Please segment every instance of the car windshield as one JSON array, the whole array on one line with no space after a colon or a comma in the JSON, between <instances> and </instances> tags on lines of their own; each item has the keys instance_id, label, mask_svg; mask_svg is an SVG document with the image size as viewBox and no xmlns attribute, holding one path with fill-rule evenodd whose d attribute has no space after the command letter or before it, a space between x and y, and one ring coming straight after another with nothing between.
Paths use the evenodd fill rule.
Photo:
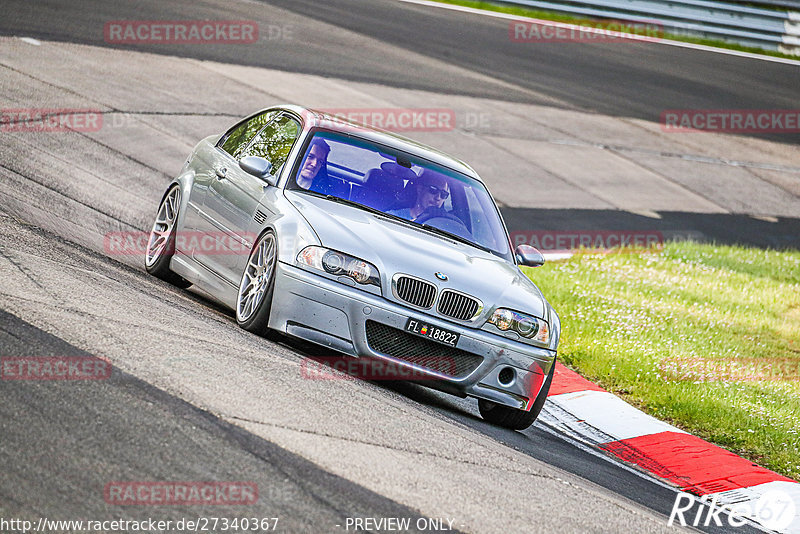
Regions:
<instances>
[{"instance_id":1,"label":"car windshield","mask_svg":"<svg viewBox=\"0 0 800 534\"><path fill-rule=\"evenodd\" d=\"M361 139L326 131L317 131L309 143L301 162L287 185L287 189L311 191L341 202L355 203L381 212L453 237L508 259L510 255L508 239L497 209L486 188L478 181L458 172L404 152Z\"/></svg>"}]
</instances>

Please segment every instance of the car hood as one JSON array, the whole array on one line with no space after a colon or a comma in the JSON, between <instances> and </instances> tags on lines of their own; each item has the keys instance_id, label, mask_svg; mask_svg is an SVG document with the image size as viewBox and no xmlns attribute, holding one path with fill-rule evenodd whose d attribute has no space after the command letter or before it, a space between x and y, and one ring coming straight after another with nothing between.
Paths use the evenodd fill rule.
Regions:
<instances>
[{"instance_id":1,"label":"car hood","mask_svg":"<svg viewBox=\"0 0 800 534\"><path fill-rule=\"evenodd\" d=\"M391 279L397 273L404 273L424 279L442 289L448 288L475 296L483 302L484 310L476 321L485 320L496 307L504 307L531 314L549 321L549 306L538 288L513 264L504 259L469 245L419 229L400 221L393 221L358 208L302 193L287 191L286 195L310 224L324 246L373 263L380 271L384 296L395 301L391 288ZM448 277L447 281L438 280L434 273L442 273Z\"/></svg>"}]
</instances>

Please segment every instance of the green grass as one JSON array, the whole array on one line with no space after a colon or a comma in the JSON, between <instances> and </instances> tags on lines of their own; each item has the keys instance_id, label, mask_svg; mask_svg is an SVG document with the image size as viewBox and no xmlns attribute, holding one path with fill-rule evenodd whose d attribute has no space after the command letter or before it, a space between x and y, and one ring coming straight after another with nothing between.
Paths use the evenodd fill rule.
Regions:
<instances>
[{"instance_id":1,"label":"green grass","mask_svg":"<svg viewBox=\"0 0 800 534\"><path fill-rule=\"evenodd\" d=\"M654 250L604 255L579 254L565 261L551 262L526 272L544 293L561 316L562 328L559 358L564 363L648 413L791 478L800 480L800 252L785 252L681 242L666 244L662 251ZM729 373L732 366L746 364L764 374L755 380L751 371Z\"/></svg>"},{"instance_id":2,"label":"green grass","mask_svg":"<svg viewBox=\"0 0 800 534\"><path fill-rule=\"evenodd\" d=\"M548 11L542 11L523 7L498 4L491 2L472 0L435 0L437 2L509 14L522 17L527 17L574 24L585 24L591 26L595 21L582 17ZM678 41L751 53L796 60L800 60L798 56L785 54L781 52L754 47L744 46L736 43L719 40L676 34L665 33L658 38L662 39Z\"/></svg>"}]
</instances>

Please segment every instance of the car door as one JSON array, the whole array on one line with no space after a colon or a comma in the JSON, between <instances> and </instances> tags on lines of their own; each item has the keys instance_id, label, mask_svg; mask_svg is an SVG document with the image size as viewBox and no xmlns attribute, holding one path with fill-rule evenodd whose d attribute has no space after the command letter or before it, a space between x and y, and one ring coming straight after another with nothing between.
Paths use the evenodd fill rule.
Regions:
<instances>
[{"instance_id":1,"label":"car door","mask_svg":"<svg viewBox=\"0 0 800 534\"><path fill-rule=\"evenodd\" d=\"M199 242L195 239L188 239L197 231L210 230L210 223L203 209L205 198L209 188L216 179L214 166L219 163L219 149L236 158L249 144L252 139L278 114L280 110L270 110L248 118L233 126L215 143L200 143L189 163L190 168L194 171L194 178L190 192L187 211L184 221L184 229L187 233L184 240L184 248L190 255L194 255L194 248Z\"/></svg>"},{"instance_id":2,"label":"car door","mask_svg":"<svg viewBox=\"0 0 800 534\"><path fill-rule=\"evenodd\" d=\"M194 258L234 285L238 285L242 268L256 236L247 234L252 219L268 185L266 181L243 171L239 166L238 160L247 156L263 157L272 163L272 174L277 176L285 163L289 153L301 130L299 122L286 113L276 114L247 144L224 143L216 149L211 166L214 175L204 199L203 210L205 222L204 231L208 234L200 246L195 248Z\"/></svg>"}]
</instances>

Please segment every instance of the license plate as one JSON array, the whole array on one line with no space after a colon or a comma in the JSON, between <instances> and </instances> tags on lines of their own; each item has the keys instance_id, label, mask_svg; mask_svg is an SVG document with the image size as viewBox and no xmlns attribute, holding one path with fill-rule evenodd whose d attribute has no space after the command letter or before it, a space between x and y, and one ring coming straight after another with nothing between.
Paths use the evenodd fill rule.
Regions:
<instances>
[{"instance_id":1,"label":"license plate","mask_svg":"<svg viewBox=\"0 0 800 534\"><path fill-rule=\"evenodd\" d=\"M405 329L406 331L419 336L424 337L451 347L455 347L458 341L460 334L428 324L424 322L413 319L409 319L406 324Z\"/></svg>"}]
</instances>

